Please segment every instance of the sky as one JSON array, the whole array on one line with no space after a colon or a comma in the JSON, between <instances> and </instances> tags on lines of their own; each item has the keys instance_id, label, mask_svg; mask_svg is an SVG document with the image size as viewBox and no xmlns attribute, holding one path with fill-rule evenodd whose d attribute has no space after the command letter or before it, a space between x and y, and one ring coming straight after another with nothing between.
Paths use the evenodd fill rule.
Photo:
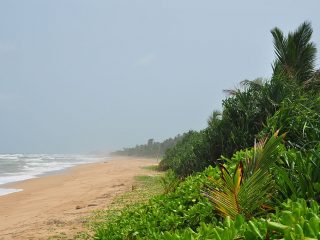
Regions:
<instances>
[{"instance_id":1,"label":"sky","mask_svg":"<svg viewBox=\"0 0 320 240\"><path fill-rule=\"evenodd\" d=\"M304 21L311 21L314 31L313 40L320 50L320 1L274 0L213 1L209 0L194 1L188 0L110 0L0 0L0 153L85 153L93 151L109 151L144 143L150 138L160 141L192 129L199 130L206 127L207 120L212 111L222 109L222 100L226 98L222 90L236 87L240 81L259 77L270 78L274 56L271 29L277 26L285 32L293 31ZM317 67L320 62L318 53Z\"/></svg>"}]
</instances>

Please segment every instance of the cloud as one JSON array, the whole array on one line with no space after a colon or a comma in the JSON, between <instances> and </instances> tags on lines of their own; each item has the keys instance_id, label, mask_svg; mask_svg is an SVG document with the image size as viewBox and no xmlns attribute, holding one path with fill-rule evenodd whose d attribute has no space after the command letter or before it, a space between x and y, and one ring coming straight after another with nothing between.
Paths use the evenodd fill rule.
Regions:
<instances>
[{"instance_id":1,"label":"cloud","mask_svg":"<svg viewBox=\"0 0 320 240\"><path fill-rule=\"evenodd\" d=\"M135 63L134 66L139 67L145 67L150 65L154 62L156 58L155 54L151 53L148 53L138 59Z\"/></svg>"}]
</instances>

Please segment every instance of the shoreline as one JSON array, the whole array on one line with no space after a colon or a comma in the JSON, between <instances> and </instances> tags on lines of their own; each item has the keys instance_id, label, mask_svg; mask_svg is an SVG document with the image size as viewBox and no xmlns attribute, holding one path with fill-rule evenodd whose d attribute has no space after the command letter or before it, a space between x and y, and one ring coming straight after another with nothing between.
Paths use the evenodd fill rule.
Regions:
<instances>
[{"instance_id":1,"label":"shoreline","mask_svg":"<svg viewBox=\"0 0 320 240\"><path fill-rule=\"evenodd\" d=\"M18 182L6 184L6 187L18 189L23 189L23 191L0 196L0 240L13 239L46 239L49 237L62 232L69 236L74 235L84 229L83 226L84 217L89 216L94 210L103 209L110 203L115 196L124 192L131 190L134 183L134 177L138 175L147 173L147 171L141 167L157 164L154 159L124 157L111 157L105 161L78 165L56 174L43 176Z\"/></svg>"},{"instance_id":2,"label":"shoreline","mask_svg":"<svg viewBox=\"0 0 320 240\"><path fill-rule=\"evenodd\" d=\"M103 162L105 163L117 157L107 156L102 158L100 161L88 162L81 163L66 167L58 170L54 170L45 172L35 175L31 176L30 174L30 178L19 180L2 184L0 184L0 189L14 190L12 191L2 195L0 193L0 198L7 195L18 192L24 191L24 189L18 189L13 186L19 185L19 183L34 179L40 179L44 177L50 176L54 176L59 175L68 174L68 171L72 170L74 168L80 167L80 166L93 164L97 163L101 163ZM18 191L13 191L16 190Z\"/></svg>"},{"instance_id":3,"label":"shoreline","mask_svg":"<svg viewBox=\"0 0 320 240\"><path fill-rule=\"evenodd\" d=\"M33 168L32 172L23 172L10 173L13 175L7 175L0 177L0 197L13 193L23 191L23 189L17 189L10 187L14 184L32 179L36 179L41 178L47 176L55 175L59 175L75 167L88 164L95 163L104 162L113 158L109 155L103 157L101 156L79 155L57 154L55 155L61 156L59 155L66 157L71 158L75 161L70 161L66 159L68 161L64 162L59 159L57 160L61 162L61 165L53 166L53 169L50 169L50 166L46 167L45 169L40 167ZM38 158L49 154L15 154L18 155L34 155ZM68 165L64 166L63 164ZM10 178L8 179L5 178Z\"/></svg>"}]
</instances>

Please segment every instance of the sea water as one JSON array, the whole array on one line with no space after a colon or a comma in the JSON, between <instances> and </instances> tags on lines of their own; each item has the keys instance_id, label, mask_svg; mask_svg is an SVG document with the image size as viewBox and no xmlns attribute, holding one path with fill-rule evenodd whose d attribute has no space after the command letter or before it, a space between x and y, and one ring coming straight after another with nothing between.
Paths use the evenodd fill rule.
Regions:
<instances>
[{"instance_id":1,"label":"sea water","mask_svg":"<svg viewBox=\"0 0 320 240\"><path fill-rule=\"evenodd\" d=\"M0 196L16 192L22 191L22 189L17 189L7 188L2 185L4 184L11 183L21 181L38 177L45 174L50 174L81 164L103 161L105 157L94 156L90 155L83 155L49 154L0 154Z\"/></svg>"}]
</instances>

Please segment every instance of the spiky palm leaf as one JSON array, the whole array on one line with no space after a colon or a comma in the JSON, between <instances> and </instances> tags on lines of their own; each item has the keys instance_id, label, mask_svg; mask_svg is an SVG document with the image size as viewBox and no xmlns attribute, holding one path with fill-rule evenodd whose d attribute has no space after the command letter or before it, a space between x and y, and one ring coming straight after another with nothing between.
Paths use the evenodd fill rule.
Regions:
<instances>
[{"instance_id":1,"label":"spiky palm leaf","mask_svg":"<svg viewBox=\"0 0 320 240\"><path fill-rule=\"evenodd\" d=\"M272 137L267 141L267 139L266 138L262 140L254 146L254 154L253 159L247 159L245 162L245 167L246 171L245 173L246 177L249 177L254 174L254 172L260 169L263 171L268 171L270 167L275 161L277 157L275 153L277 148L282 141L285 136L285 134L284 134L279 137L278 136L279 131L276 131Z\"/></svg>"},{"instance_id":2,"label":"spiky palm leaf","mask_svg":"<svg viewBox=\"0 0 320 240\"><path fill-rule=\"evenodd\" d=\"M221 165L220 166L221 173L221 177L218 181L211 179L212 185L208 186L208 190L205 194L209 199L212 203L215 209L223 216L229 216L234 219L237 214L241 211L237 196L239 192L241 182L243 178L243 173L242 162L236 168L233 179L225 167Z\"/></svg>"},{"instance_id":3,"label":"spiky palm leaf","mask_svg":"<svg viewBox=\"0 0 320 240\"><path fill-rule=\"evenodd\" d=\"M205 194L209 199L217 212L223 217L229 216L234 219L239 214L243 214L248 218L255 214L253 212L263 205L269 197L273 187L273 180L269 170L270 166L274 163L277 158L275 153L284 136L284 135L279 136L277 131L268 141L264 140L255 146L255 151L253 159L250 160L246 160L245 164L239 163L236 168L233 177L222 164L220 167L221 173L221 178L218 180L211 179L211 184Z\"/></svg>"},{"instance_id":4,"label":"spiky palm leaf","mask_svg":"<svg viewBox=\"0 0 320 240\"><path fill-rule=\"evenodd\" d=\"M308 80L313 76L316 56L316 48L314 43L310 42L312 34L312 28L310 22L306 22L302 23L294 33L290 32L287 37L284 36L282 31L278 28L274 28L271 32L273 36L274 47L275 47L276 60L273 66L274 70L277 74L285 74L287 77L296 79L298 83L303 83Z\"/></svg>"},{"instance_id":5,"label":"spiky palm leaf","mask_svg":"<svg viewBox=\"0 0 320 240\"><path fill-rule=\"evenodd\" d=\"M211 117L210 115L207 121L207 122L209 126L213 126L216 122L221 120L222 114L220 111L216 110L212 112Z\"/></svg>"}]
</instances>

